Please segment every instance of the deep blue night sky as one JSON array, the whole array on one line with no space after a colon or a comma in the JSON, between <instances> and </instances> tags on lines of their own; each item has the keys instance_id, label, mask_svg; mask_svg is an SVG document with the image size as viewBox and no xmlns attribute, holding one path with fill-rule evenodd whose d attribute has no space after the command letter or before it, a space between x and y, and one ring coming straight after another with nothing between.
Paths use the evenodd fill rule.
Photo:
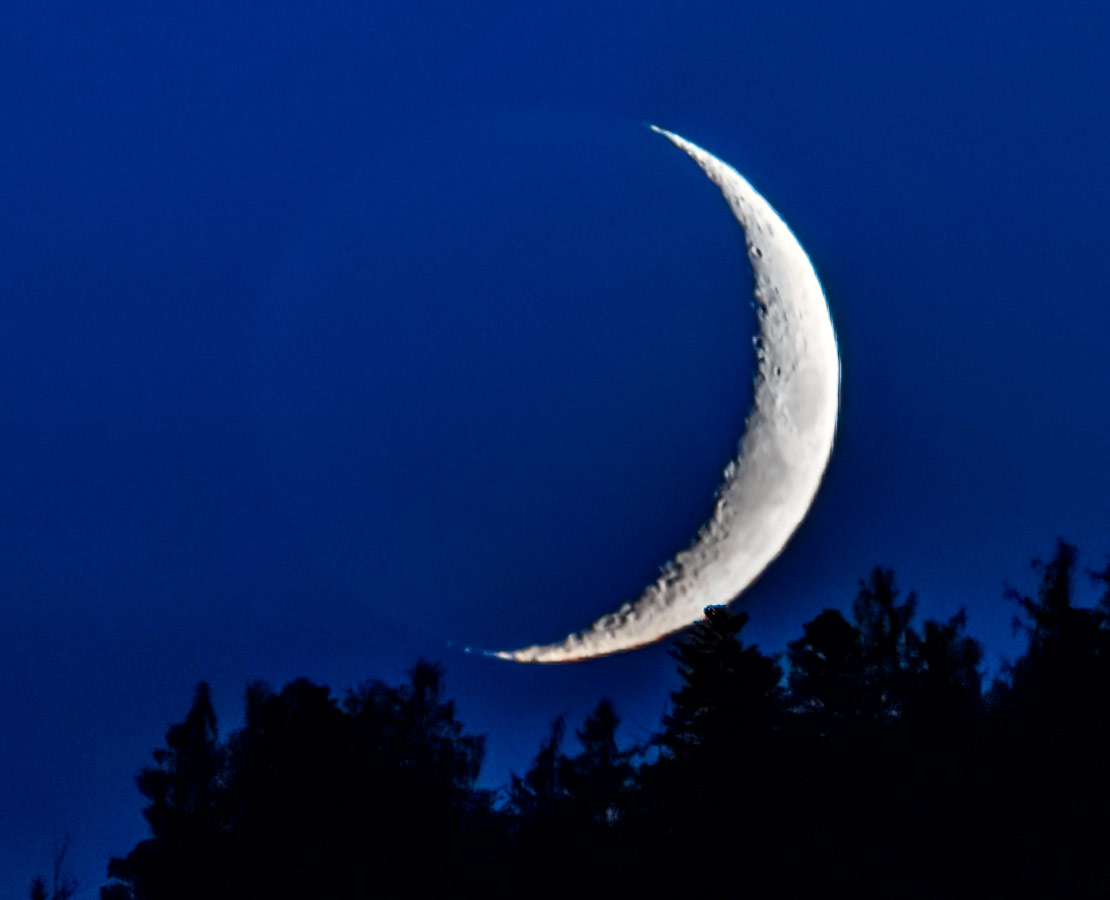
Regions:
<instances>
[{"instance_id":1,"label":"deep blue night sky","mask_svg":"<svg viewBox=\"0 0 1110 900\"><path fill-rule=\"evenodd\" d=\"M340 692L369 677L397 681L420 655L442 660L463 721L488 737L487 784L526 767L552 717L567 711L573 727L604 694L616 700L625 740L644 739L656 725L676 676L664 645L578 666L518 667L460 653L461 645L497 648L557 639L634 597L705 518L751 399L753 313L739 230L717 192L683 156L642 126L658 121L733 163L781 211L816 262L838 327L844 370L838 444L815 508L784 554L740 603L753 616L745 636L776 652L825 606L851 604L858 579L879 562L920 595L922 617L968 609L970 634L987 641L992 669L1014 646L1003 582L1031 590L1030 558L1051 553L1057 534L1077 543L1091 567L1110 553L1108 211L1110 13L1103 4L795 2L280 4L38 1L0 11L0 895L21 896L60 834L72 834L74 871L92 897L108 862L145 834L132 776L187 708L196 681L211 681L225 729L236 726L245 682L307 676Z\"/></svg>"}]
</instances>

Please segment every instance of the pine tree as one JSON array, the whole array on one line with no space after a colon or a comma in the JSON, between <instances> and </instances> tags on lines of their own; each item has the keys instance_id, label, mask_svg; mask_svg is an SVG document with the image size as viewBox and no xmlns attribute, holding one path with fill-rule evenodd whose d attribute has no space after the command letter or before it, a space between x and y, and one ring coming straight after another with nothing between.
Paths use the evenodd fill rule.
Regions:
<instances>
[{"instance_id":1,"label":"pine tree","mask_svg":"<svg viewBox=\"0 0 1110 900\"><path fill-rule=\"evenodd\" d=\"M807 727L819 737L833 737L858 721L861 715L860 703L864 669L860 630L848 623L839 611L826 609L819 616L803 625L803 636L788 644L790 704L794 712L803 716Z\"/></svg>"},{"instance_id":2,"label":"pine tree","mask_svg":"<svg viewBox=\"0 0 1110 900\"><path fill-rule=\"evenodd\" d=\"M860 634L863 670L860 696L862 717L873 724L887 724L901 716L911 676L916 667L919 638L910 625L916 610L916 594L911 592L901 604L897 602L899 594L892 570L875 567L866 581L861 581L853 607L853 617Z\"/></svg>"},{"instance_id":3,"label":"pine tree","mask_svg":"<svg viewBox=\"0 0 1110 900\"><path fill-rule=\"evenodd\" d=\"M672 756L679 758L694 756L706 761L733 758L769 735L779 724L783 709L782 672L775 659L761 654L756 647L743 645L737 636L748 620L747 613L730 614L726 607L707 607L704 620L694 625L671 653L678 662L682 686L671 694L672 710L664 719L662 743Z\"/></svg>"},{"instance_id":4,"label":"pine tree","mask_svg":"<svg viewBox=\"0 0 1110 900\"><path fill-rule=\"evenodd\" d=\"M567 759L562 752L561 747L565 732L565 716L560 715L552 723L548 736L542 741L538 752L524 776L511 775L507 806L523 828L531 828L562 813L566 808L569 795L565 782Z\"/></svg>"},{"instance_id":5,"label":"pine tree","mask_svg":"<svg viewBox=\"0 0 1110 900\"><path fill-rule=\"evenodd\" d=\"M223 837L223 798L224 750L219 742L216 718L207 684L202 682L196 689L191 707L184 721L169 728L165 748L154 751L155 766L142 769L136 780L140 791L150 802L143 812L153 836L137 845L126 858L110 860L108 876L122 883L106 890L109 898L132 896L140 900L187 900L201 895L216 898L222 896L225 853Z\"/></svg>"},{"instance_id":6,"label":"pine tree","mask_svg":"<svg viewBox=\"0 0 1110 900\"><path fill-rule=\"evenodd\" d=\"M630 754L617 748L616 731L620 721L610 700L604 697L585 720L583 727L575 732L583 751L567 761L565 767L565 781L578 816L588 824L607 825L617 821L621 814L621 801L632 777Z\"/></svg>"},{"instance_id":7,"label":"pine tree","mask_svg":"<svg viewBox=\"0 0 1110 900\"><path fill-rule=\"evenodd\" d=\"M1070 727L1099 720L1101 730L1107 727L1106 717L1093 715L1105 708L1105 689L1110 686L1110 633L1101 607L1082 607L1074 605L1074 577L1077 558L1077 548L1059 539L1053 557L1047 562L1034 559L1033 568L1040 578L1035 597L1023 594L1011 587L1006 590L1007 597L1017 603L1026 620L1015 618L1015 628L1026 632L1029 638L1028 651L1009 667L1011 702L1016 702L1032 714L1059 727Z\"/></svg>"}]
</instances>

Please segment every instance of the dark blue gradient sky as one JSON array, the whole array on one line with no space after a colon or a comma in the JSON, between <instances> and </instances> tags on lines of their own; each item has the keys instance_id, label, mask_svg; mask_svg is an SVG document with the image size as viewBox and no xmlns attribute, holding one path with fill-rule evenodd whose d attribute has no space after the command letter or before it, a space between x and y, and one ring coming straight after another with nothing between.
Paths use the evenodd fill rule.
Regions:
<instances>
[{"instance_id":1,"label":"dark blue gradient sky","mask_svg":"<svg viewBox=\"0 0 1110 900\"><path fill-rule=\"evenodd\" d=\"M812 514L781 558L741 601L753 618L746 636L776 651L825 606L851 604L857 580L879 562L920 593L923 615L947 616L966 604L970 633L988 641L991 666L1014 647L1003 581L1031 588L1029 561L1064 535L1096 566L1110 549L1110 368L1107 364L1110 17L1104 4L795 2L436 3L39 2L0 11L0 895L21 896L33 871L47 867L54 835L72 833L75 871L93 897L110 853L123 854L144 832L132 776L186 709L196 681L211 681L225 728L236 725L245 682L306 676L341 691L373 676L396 681L419 655L443 660L463 721L489 736L488 784L526 766L551 718L566 711L575 725L603 694L616 700L626 741L648 736L676 679L664 645L579 666L517 667L462 654L458 646L504 647L557 638L634 597L705 517L751 398L750 277L728 209L691 163L642 126L657 121L731 161L778 207L810 251L825 284L841 341L844 403L833 461Z\"/></svg>"}]
</instances>

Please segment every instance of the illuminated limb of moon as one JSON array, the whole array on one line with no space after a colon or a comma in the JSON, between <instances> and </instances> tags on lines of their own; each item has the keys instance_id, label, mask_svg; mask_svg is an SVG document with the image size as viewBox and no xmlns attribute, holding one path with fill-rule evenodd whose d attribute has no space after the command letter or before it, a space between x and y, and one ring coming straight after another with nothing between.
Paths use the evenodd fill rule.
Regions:
<instances>
[{"instance_id":1,"label":"illuminated limb of moon","mask_svg":"<svg viewBox=\"0 0 1110 900\"><path fill-rule=\"evenodd\" d=\"M489 654L503 659L534 663L572 662L635 648L658 640L700 619L706 606L729 603L751 584L780 553L805 516L818 490L832 447L838 413L840 369L836 339L823 291L808 256L777 212L737 171L702 148L654 125L652 129L688 154L720 189L743 230L754 277L759 333L753 407L748 416L736 459L726 467L712 516L689 547L677 554L639 599L558 642Z\"/></svg>"}]
</instances>

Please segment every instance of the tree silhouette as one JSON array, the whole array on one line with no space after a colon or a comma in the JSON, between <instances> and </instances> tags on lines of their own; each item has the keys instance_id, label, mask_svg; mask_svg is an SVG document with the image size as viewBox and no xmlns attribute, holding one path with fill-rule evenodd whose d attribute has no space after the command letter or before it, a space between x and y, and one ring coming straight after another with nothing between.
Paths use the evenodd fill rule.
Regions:
<instances>
[{"instance_id":1,"label":"tree silhouette","mask_svg":"<svg viewBox=\"0 0 1110 900\"><path fill-rule=\"evenodd\" d=\"M1062 715L1071 720L1087 718L1103 705L1092 707L1087 704L1096 700L1087 688L1102 689L1106 664L1107 636L1103 607L1076 607L1073 602L1076 547L1060 540L1051 561L1034 560L1033 567L1041 578L1035 597L1027 596L1012 588L1007 588L1007 596L1019 605L1027 621L1015 620L1015 627L1025 630L1031 640L1027 652L1010 667L1012 690L1021 696L1023 706L1035 706L1039 715L1050 715L1058 721ZM1061 706L1063 699L1072 701Z\"/></svg>"},{"instance_id":2,"label":"tree silhouette","mask_svg":"<svg viewBox=\"0 0 1110 900\"><path fill-rule=\"evenodd\" d=\"M877 566L859 585L851 624L837 611L827 609L803 627L802 637L788 644L792 744L787 755L795 774L783 787L785 805L796 813L782 825L789 834L819 836L806 851L830 878L850 885L858 896L932 896L959 891L934 868L916 875L913 888L905 884L909 860L941 856L955 860L959 844L971 833L963 824L946 821L947 809L970 806L975 786L965 775L982 753L975 729L980 708L982 646L964 634L966 616L961 612L946 621L926 620L922 636L912 626L917 600L912 592L901 603L893 572ZM860 846L870 847L867 868L846 864ZM788 869L797 893L821 889Z\"/></svg>"},{"instance_id":3,"label":"tree silhouette","mask_svg":"<svg viewBox=\"0 0 1110 900\"><path fill-rule=\"evenodd\" d=\"M860 687L861 711L863 718L872 724L888 723L901 714L910 672L916 663L917 635L910 627L916 608L916 596L912 591L901 604L896 603L899 594L892 570L875 567L866 581L861 581L853 607L853 617L860 632L863 672L863 681Z\"/></svg>"},{"instance_id":4,"label":"tree silhouette","mask_svg":"<svg viewBox=\"0 0 1110 900\"><path fill-rule=\"evenodd\" d=\"M421 661L409 671L409 683L395 687L372 681L351 692L341 707L326 688L298 678L277 692L259 681L247 689L245 724L224 743L219 742L207 685L200 685L185 721L169 729L166 748L155 752L157 767L144 769L137 780L141 791L151 801L145 812L153 835L108 868L114 883L101 890L104 900L247 897L355 897L375 891L388 895L445 893L475 879L473 868L483 856L477 841L489 794L472 789L481 765L484 739L467 734L444 696L441 667Z\"/></svg>"},{"instance_id":5,"label":"tree silhouette","mask_svg":"<svg viewBox=\"0 0 1110 900\"><path fill-rule=\"evenodd\" d=\"M926 620L922 637L916 641L913 673L906 713L916 726L936 730L951 726L980 712L982 699L982 673L979 667L983 657L983 646L977 641L965 635L966 613L962 610L946 621Z\"/></svg>"},{"instance_id":6,"label":"tree silhouette","mask_svg":"<svg viewBox=\"0 0 1110 900\"><path fill-rule=\"evenodd\" d=\"M548 736L542 741L538 752L523 777L511 773L507 807L517 819L520 827L533 827L538 823L551 819L563 810L569 797L564 782L567 760L561 749L565 731L565 715L559 715L552 723Z\"/></svg>"},{"instance_id":7,"label":"tree silhouette","mask_svg":"<svg viewBox=\"0 0 1110 900\"><path fill-rule=\"evenodd\" d=\"M982 646L968 635L965 612L914 627L915 595L900 598L892 571L876 567L858 586L850 620L832 608L820 612L787 647L788 671L740 637L749 616L715 606L672 647L678 679L656 740L660 752L651 763L617 745L617 711L603 698L574 732L579 746L565 750L566 718L556 717L524 775L513 774L499 807L477 786L485 739L467 733L445 691L442 667L419 660L400 686L368 680L337 701L328 689L300 678L275 691L262 682L248 686L244 725L221 742L207 686L199 685L188 713L137 778L152 835L112 863L104 900L406 896L565 897L568 893L764 897L825 895L876 898L1110 895L1110 876L1101 861L1110 855L1110 706L1110 568L1089 574L1102 593L1093 607L1075 603L1077 550L1061 540L1049 562L1034 561L1038 584L1029 594L1008 588L1028 644L984 703L982 695ZM46 880L32 882L32 900L69 900L68 887L51 898Z\"/></svg>"},{"instance_id":8,"label":"tree silhouette","mask_svg":"<svg viewBox=\"0 0 1110 900\"><path fill-rule=\"evenodd\" d=\"M349 693L343 706L353 721L355 756L352 775L366 804L373 810L368 822L379 868L378 882L387 871L399 890L445 891L458 884L462 873L485 856L481 844L491 800L489 793L474 789L484 754L484 738L467 734L457 715L454 703L444 698L443 669L438 664L420 660L409 672L409 684L393 687L374 680ZM430 855L439 861L436 867L414 865L421 855Z\"/></svg>"},{"instance_id":9,"label":"tree silhouette","mask_svg":"<svg viewBox=\"0 0 1110 900\"><path fill-rule=\"evenodd\" d=\"M155 766L142 769L136 780L140 793L150 801L143 811L153 837L137 845L125 858L110 860L109 877L120 882L101 893L111 900L132 896L152 900L182 900L203 895L221 897L221 871L224 854L221 775L224 759L208 685L202 682L196 689L193 702L183 722L169 727L165 748L154 751Z\"/></svg>"},{"instance_id":10,"label":"tree silhouette","mask_svg":"<svg viewBox=\"0 0 1110 900\"><path fill-rule=\"evenodd\" d=\"M582 728L575 732L582 749L579 754L567 760L564 765L564 780L577 816L587 824L606 826L614 823L621 817L621 802L633 775L629 752L617 749L616 732L620 720L609 698L603 698L585 720Z\"/></svg>"},{"instance_id":11,"label":"tree silhouette","mask_svg":"<svg viewBox=\"0 0 1110 900\"><path fill-rule=\"evenodd\" d=\"M564 754L565 716L556 717L524 776L512 774L505 804L512 836L507 858L500 861L503 889L510 894L519 891L519 885L527 884L530 896L565 896L567 892L580 891L584 883L596 891L611 883L613 863L626 845L620 827L634 776L630 751L619 750L615 736L619 719L610 700L602 699L575 733L582 750L575 756ZM536 873L542 873L542 885L536 885Z\"/></svg>"},{"instance_id":12,"label":"tree silhouette","mask_svg":"<svg viewBox=\"0 0 1110 900\"><path fill-rule=\"evenodd\" d=\"M484 756L484 738L467 734L457 716L454 702L444 698L443 670L441 665L421 660L409 672L409 684L394 688L377 681L365 684L348 694L343 707L363 731L363 738L375 742L387 766L404 770L409 780L437 790L436 802L448 806L470 799Z\"/></svg>"},{"instance_id":13,"label":"tree silhouette","mask_svg":"<svg viewBox=\"0 0 1110 900\"><path fill-rule=\"evenodd\" d=\"M1011 727L1021 727L1037 742L1048 733L1088 746L1105 746L1110 728L1106 699L1110 681L1110 638L1104 606L1082 607L1074 604L1076 548L1059 539L1054 555L1047 563L1037 558L1032 565L1040 580L1034 597L1009 587L1005 595L1019 606L1025 620L1015 619L1015 626L1026 633L1030 642L1025 653L1007 667L1008 682L996 694L996 699L1008 714Z\"/></svg>"},{"instance_id":14,"label":"tree silhouette","mask_svg":"<svg viewBox=\"0 0 1110 900\"><path fill-rule=\"evenodd\" d=\"M671 695L673 705L670 713L664 716L662 744L676 758L697 757L709 764L736 753L772 731L780 720L783 705L782 672L775 660L760 653L756 647L743 645L737 636L749 619L747 613L730 614L726 607L707 607L704 620L695 624L671 653L679 663L680 689Z\"/></svg>"},{"instance_id":15,"label":"tree silhouette","mask_svg":"<svg viewBox=\"0 0 1110 900\"><path fill-rule=\"evenodd\" d=\"M864 672L862 643L859 629L847 622L839 611L828 609L803 626L803 636L787 645L790 699L793 710L806 716L808 726L822 738L838 734L858 720L861 714L860 703Z\"/></svg>"},{"instance_id":16,"label":"tree silhouette","mask_svg":"<svg viewBox=\"0 0 1110 900\"><path fill-rule=\"evenodd\" d=\"M1018 606L1024 618L1015 622L1028 638L1027 651L1007 667L1006 677L992 692L990 754L981 774L993 801L988 822L997 838L990 852L999 863L1021 873L1023 889L1072 896L1106 896L1110 889L1105 867L1090 864L1110 851L1106 812L1110 805L1110 782L1104 761L1110 749L1110 718L1107 711L1107 634L1101 608L1074 605L1076 548L1060 539L1050 560L1032 561L1039 582L1035 594L1025 594L1009 586L1005 595Z\"/></svg>"},{"instance_id":17,"label":"tree silhouette","mask_svg":"<svg viewBox=\"0 0 1110 900\"><path fill-rule=\"evenodd\" d=\"M229 803L231 807L237 865L236 889L254 896L305 896L315 890L323 894L339 891L349 872L348 866L337 868L337 861L348 857L356 870L362 860L358 855L344 856L355 848L346 829L358 794L347 781L349 766L344 717L327 689L300 678L276 692L261 681L248 686L245 723L229 740Z\"/></svg>"},{"instance_id":18,"label":"tree silhouette","mask_svg":"<svg viewBox=\"0 0 1110 900\"><path fill-rule=\"evenodd\" d=\"M1089 570L1088 574L1094 584L1101 587L1102 593L1097 606L1098 625L1104 629L1110 627L1110 557L1102 570Z\"/></svg>"},{"instance_id":19,"label":"tree silhouette","mask_svg":"<svg viewBox=\"0 0 1110 900\"><path fill-rule=\"evenodd\" d=\"M705 617L680 638L670 653L678 663L679 688L671 693L671 706L657 740L662 752L657 763L638 772L640 788L634 801L635 818L625 824L628 845L665 845L672 859L701 860L728 835L728 854L719 863L676 870L654 867L632 880L636 891L652 894L682 891L699 895L737 893L737 870L745 870L745 884L755 885L759 872L773 869L771 806L781 801L783 768L776 759L784 748L781 728L785 712L782 672L775 659L742 642L739 636L748 619L747 613L730 613L725 607L707 607Z\"/></svg>"}]
</instances>

